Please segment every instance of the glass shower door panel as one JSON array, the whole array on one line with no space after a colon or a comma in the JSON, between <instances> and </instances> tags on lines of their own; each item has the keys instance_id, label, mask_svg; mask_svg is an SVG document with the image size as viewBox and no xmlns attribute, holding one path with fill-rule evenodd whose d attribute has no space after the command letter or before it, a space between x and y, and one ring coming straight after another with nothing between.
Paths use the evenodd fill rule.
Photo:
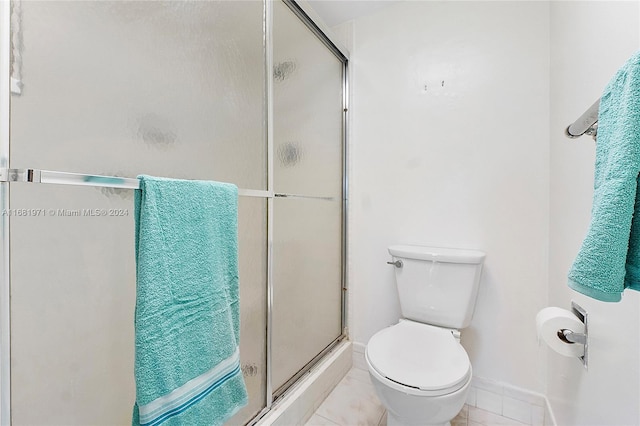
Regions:
<instances>
[{"instance_id":1,"label":"glass shower door panel","mask_svg":"<svg viewBox=\"0 0 640 426\"><path fill-rule=\"evenodd\" d=\"M130 423L135 391L133 371L134 351L133 321L135 301L134 223L131 191L114 194L94 188L50 185L14 184L11 191L11 204L17 212L30 210L31 214L11 217L12 416L14 425L109 425ZM249 395L249 405L234 417L229 424L243 424L265 406L266 362L265 348L266 306L266 202L261 199L241 199L239 206L239 255L241 310L241 360ZM103 209L120 212L121 216L86 216L83 209Z\"/></svg>"},{"instance_id":2,"label":"glass shower door panel","mask_svg":"<svg viewBox=\"0 0 640 426\"><path fill-rule=\"evenodd\" d=\"M266 281L267 267L267 226L266 222L267 202L264 198L240 197L239 202L239 268L241 327L240 332L240 343L241 365L249 396L249 404L226 423L230 425L244 425L262 410L266 405L266 389L267 377L266 361L267 285Z\"/></svg>"},{"instance_id":3,"label":"glass shower door panel","mask_svg":"<svg viewBox=\"0 0 640 426\"><path fill-rule=\"evenodd\" d=\"M263 3L257 1L151 2L23 2L20 29L23 92L11 98L11 166L112 175L134 176L144 173L170 177L230 181L242 188L266 189L266 153L263 137ZM12 416L14 425L63 424L129 424L135 395L133 372L133 315L135 292L133 190L15 183L11 187L10 206L18 213L31 207L30 216L11 217ZM266 200L241 198L239 217L241 320L241 360L249 392L249 406L235 416L230 424L242 424L265 406L266 370ZM121 216L86 216L85 209L104 209L123 212Z\"/></svg>"},{"instance_id":4,"label":"glass shower door panel","mask_svg":"<svg viewBox=\"0 0 640 426\"><path fill-rule=\"evenodd\" d=\"M325 197L342 197L342 90L342 62L280 1L274 3L273 53L274 57L274 188L276 192Z\"/></svg>"},{"instance_id":5,"label":"glass shower door panel","mask_svg":"<svg viewBox=\"0 0 640 426\"><path fill-rule=\"evenodd\" d=\"M341 264L342 254L341 231L341 201L332 201L309 199L275 198L274 204L273 279L274 283L273 304L273 386L276 391L341 334Z\"/></svg>"},{"instance_id":6,"label":"glass shower door panel","mask_svg":"<svg viewBox=\"0 0 640 426\"><path fill-rule=\"evenodd\" d=\"M266 189L266 153L263 123L264 61L262 1L22 1L18 39L22 40L15 60L20 61L24 86L21 96L12 96L12 166L98 174L132 176L143 174L192 179L209 179L232 182L243 188Z\"/></svg>"},{"instance_id":7,"label":"glass shower door panel","mask_svg":"<svg viewBox=\"0 0 640 426\"><path fill-rule=\"evenodd\" d=\"M22 209L29 209L38 216L15 216L10 218L11 276L11 331L12 425L41 425L124 424L131 421L131 411L135 397L133 370L134 353L133 316L135 301L134 229L132 202L133 193L107 196L94 188L70 187L29 184L11 184L11 206L18 212ZM124 216L82 216L82 209L122 209Z\"/></svg>"}]
</instances>

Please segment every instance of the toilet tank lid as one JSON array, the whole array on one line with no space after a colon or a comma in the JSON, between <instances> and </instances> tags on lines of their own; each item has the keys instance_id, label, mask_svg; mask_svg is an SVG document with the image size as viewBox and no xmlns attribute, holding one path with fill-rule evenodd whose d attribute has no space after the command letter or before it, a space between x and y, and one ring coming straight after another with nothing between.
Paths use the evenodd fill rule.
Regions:
<instances>
[{"instance_id":1,"label":"toilet tank lid","mask_svg":"<svg viewBox=\"0 0 640 426\"><path fill-rule=\"evenodd\" d=\"M486 255L484 252L478 250L436 247L407 245L396 245L388 248L389 253L395 257L401 258L422 260L452 263L458 263L479 264L483 262Z\"/></svg>"}]
</instances>

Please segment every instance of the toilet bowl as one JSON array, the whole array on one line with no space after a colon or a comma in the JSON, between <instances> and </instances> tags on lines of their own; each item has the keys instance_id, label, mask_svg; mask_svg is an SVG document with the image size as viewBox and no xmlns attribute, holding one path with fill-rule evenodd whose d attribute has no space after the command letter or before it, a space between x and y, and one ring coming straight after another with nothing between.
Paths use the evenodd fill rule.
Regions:
<instances>
[{"instance_id":1,"label":"toilet bowl","mask_svg":"<svg viewBox=\"0 0 640 426\"><path fill-rule=\"evenodd\" d=\"M448 425L450 420L458 414L465 403L472 377L472 368L466 353L454 335L454 331L402 319L398 324L383 330L373 336L366 348L365 357L372 382L381 401L388 411L387 426L409 426Z\"/></svg>"},{"instance_id":2,"label":"toilet bowl","mask_svg":"<svg viewBox=\"0 0 640 426\"><path fill-rule=\"evenodd\" d=\"M482 267L485 255L482 251L415 246L393 246L388 249L394 260L388 263L394 266L400 304L403 318L396 324L379 331L367 343L365 357L370 376L378 397L388 411L387 426L440 426L449 425L451 420L459 413L465 403L472 377L472 368L468 355L460 343L460 330L470 325L475 305Z\"/></svg>"}]
</instances>

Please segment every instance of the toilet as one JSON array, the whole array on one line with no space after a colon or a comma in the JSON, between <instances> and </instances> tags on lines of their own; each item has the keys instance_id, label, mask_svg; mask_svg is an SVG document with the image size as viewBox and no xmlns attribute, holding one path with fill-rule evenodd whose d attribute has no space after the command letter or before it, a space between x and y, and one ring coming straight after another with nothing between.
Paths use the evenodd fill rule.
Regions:
<instances>
[{"instance_id":1,"label":"toilet","mask_svg":"<svg viewBox=\"0 0 640 426\"><path fill-rule=\"evenodd\" d=\"M388 412L387 426L407 426L450 425L450 421L459 413L465 403L472 376L472 368L467 354L460 342L460 330L470 325L475 305L485 253L475 250L400 245L389 247L395 274L402 315L399 322L376 333L366 345L365 358L376 393Z\"/></svg>"}]
</instances>

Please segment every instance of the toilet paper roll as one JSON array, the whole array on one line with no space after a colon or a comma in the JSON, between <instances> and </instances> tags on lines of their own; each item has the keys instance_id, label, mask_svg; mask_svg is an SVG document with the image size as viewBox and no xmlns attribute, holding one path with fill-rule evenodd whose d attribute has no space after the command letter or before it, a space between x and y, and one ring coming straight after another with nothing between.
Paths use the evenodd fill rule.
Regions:
<instances>
[{"instance_id":1,"label":"toilet paper roll","mask_svg":"<svg viewBox=\"0 0 640 426\"><path fill-rule=\"evenodd\" d=\"M542 339L550 348L564 356L582 356L584 353L584 345L575 343L567 343L561 340L557 334L559 330L566 329L570 330L576 333L584 333L585 329L584 325L576 315L569 311L558 307L547 307L538 312L536 319L536 324L538 335L538 340Z\"/></svg>"}]
</instances>

